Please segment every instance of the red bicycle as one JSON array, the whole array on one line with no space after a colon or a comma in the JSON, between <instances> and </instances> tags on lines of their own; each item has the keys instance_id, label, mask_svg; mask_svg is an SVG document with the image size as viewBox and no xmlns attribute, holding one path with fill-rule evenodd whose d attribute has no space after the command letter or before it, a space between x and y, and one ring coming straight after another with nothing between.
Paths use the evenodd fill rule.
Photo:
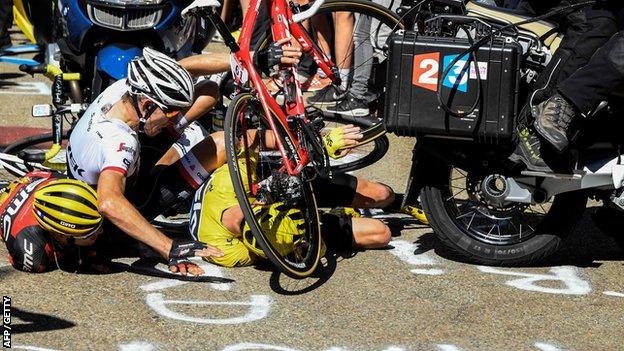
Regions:
<instances>
[{"instance_id":1,"label":"red bicycle","mask_svg":"<svg viewBox=\"0 0 624 351\"><path fill-rule=\"evenodd\" d=\"M325 125L322 111L306 107L295 65L280 65L278 73L283 83L280 102L267 89L258 70L253 63L251 41L260 7L265 4L272 20L268 39L260 40L260 49L268 43L291 37L298 41L304 55L310 55L317 67L336 85L341 84L338 69L347 59L354 63L352 51L339 62L332 61L330 53L324 52L316 42L314 23L325 23L325 30L336 12L349 12L355 21L367 17L374 20L375 32L386 32L385 39L391 32L404 28L398 17L384 7L362 0L320 0L304 5L297 5L286 0L251 0L237 43L215 10L219 5L218 0L196 0L186 10L211 21L217 29L232 52L231 60L233 77L239 92L229 104L224 125L228 165L234 188L249 229L243 231L243 240L259 246L268 259L286 275L296 278L305 278L315 271L323 253L318 209L312 185L315 179L331 177L332 168L323 141L321 133ZM385 73L385 55L370 58L375 74ZM383 131L379 122L365 138L375 139ZM383 43L374 43L383 49ZM292 225L283 225L287 221Z\"/></svg>"}]
</instances>

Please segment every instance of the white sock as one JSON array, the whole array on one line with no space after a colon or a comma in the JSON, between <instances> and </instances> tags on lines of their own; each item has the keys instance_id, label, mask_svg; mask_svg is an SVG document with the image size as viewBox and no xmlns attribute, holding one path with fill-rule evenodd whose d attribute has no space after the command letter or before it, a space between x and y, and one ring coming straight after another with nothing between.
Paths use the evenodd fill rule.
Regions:
<instances>
[{"instance_id":1,"label":"white sock","mask_svg":"<svg viewBox=\"0 0 624 351\"><path fill-rule=\"evenodd\" d=\"M342 67L339 71L341 80L341 84L340 87L341 89L346 91L347 89L348 84L348 80L351 68L342 69Z\"/></svg>"}]
</instances>

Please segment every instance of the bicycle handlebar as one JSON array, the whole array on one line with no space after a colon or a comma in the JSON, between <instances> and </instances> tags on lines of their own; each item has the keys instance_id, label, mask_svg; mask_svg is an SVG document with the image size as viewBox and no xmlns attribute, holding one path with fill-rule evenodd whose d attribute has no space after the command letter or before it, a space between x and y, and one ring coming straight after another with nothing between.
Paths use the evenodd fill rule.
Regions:
<instances>
[{"instance_id":1,"label":"bicycle handlebar","mask_svg":"<svg viewBox=\"0 0 624 351\"><path fill-rule=\"evenodd\" d=\"M37 74L43 74L47 73L46 64L42 63L41 64L35 65L29 65L23 64L19 66L19 70L21 71L32 75Z\"/></svg>"},{"instance_id":2,"label":"bicycle handlebar","mask_svg":"<svg viewBox=\"0 0 624 351\"><path fill-rule=\"evenodd\" d=\"M31 151L21 150L17 155L19 158L26 162L30 162L41 163L45 162L45 153L47 152L41 151Z\"/></svg>"},{"instance_id":3,"label":"bicycle handlebar","mask_svg":"<svg viewBox=\"0 0 624 351\"><path fill-rule=\"evenodd\" d=\"M26 73L31 75L38 74L42 74L52 80L57 76L62 76L62 81L76 81L81 79L80 73L64 73L59 67L49 64L42 63L37 65L29 65L23 64L19 66L19 70Z\"/></svg>"},{"instance_id":4,"label":"bicycle handlebar","mask_svg":"<svg viewBox=\"0 0 624 351\"><path fill-rule=\"evenodd\" d=\"M303 21L315 15L318 10L320 7L326 1L324 0L317 0L313 2L313 3L308 9L300 13L295 14L294 13L292 18L294 22L298 23Z\"/></svg>"}]
</instances>

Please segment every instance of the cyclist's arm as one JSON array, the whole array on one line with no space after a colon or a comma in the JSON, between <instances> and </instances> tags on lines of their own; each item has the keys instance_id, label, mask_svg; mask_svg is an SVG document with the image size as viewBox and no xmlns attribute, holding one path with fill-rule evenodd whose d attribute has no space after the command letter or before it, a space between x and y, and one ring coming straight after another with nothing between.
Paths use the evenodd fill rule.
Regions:
<instances>
[{"instance_id":1,"label":"cyclist's arm","mask_svg":"<svg viewBox=\"0 0 624 351\"><path fill-rule=\"evenodd\" d=\"M225 72L230 70L229 54L225 53L211 53L209 54L204 54L187 57L179 61L180 65L190 73L194 77Z\"/></svg>"},{"instance_id":2,"label":"cyclist's arm","mask_svg":"<svg viewBox=\"0 0 624 351\"><path fill-rule=\"evenodd\" d=\"M180 256L169 257L172 251L173 241L155 228L147 221L125 197L123 193L125 186L125 175L115 170L104 170L100 175L98 182L98 211L124 232L133 238L142 242L156 250L159 254L169 261L171 272L179 272L184 275L188 273L195 275L200 275L204 273L203 269L195 264L185 259L179 260L172 265L171 258L182 257ZM205 246L201 249L197 248L186 256L209 257L211 256L220 257L224 254L218 249L211 246Z\"/></svg>"},{"instance_id":3,"label":"cyclist's arm","mask_svg":"<svg viewBox=\"0 0 624 351\"><path fill-rule=\"evenodd\" d=\"M162 256L167 259L172 246L172 240L159 231L148 222L125 197L123 194L125 187L125 175L114 170L104 170L100 175L97 188L98 196L98 209L100 213L108 219L116 226L130 236L148 245L154 249Z\"/></svg>"}]
</instances>

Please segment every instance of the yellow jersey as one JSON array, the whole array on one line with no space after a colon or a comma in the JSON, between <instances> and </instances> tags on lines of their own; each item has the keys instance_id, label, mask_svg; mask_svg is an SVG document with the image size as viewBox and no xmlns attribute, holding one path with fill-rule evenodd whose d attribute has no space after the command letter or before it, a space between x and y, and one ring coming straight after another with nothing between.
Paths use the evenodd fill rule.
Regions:
<instances>
[{"instance_id":1,"label":"yellow jersey","mask_svg":"<svg viewBox=\"0 0 624 351\"><path fill-rule=\"evenodd\" d=\"M245 246L242 239L224 227L221 221L223 212L229 208L238 204L227 163L214 171L210 178L196 192L191 209L190 226L191 235L198 241L217 247L224 253L224 257L211 257L205 259L208 261L225 267L246 266L254 264L259 258ZM241 172L246 171L245 159L241 157L238 161ZM250 161L256 163L255 158Z\"/></svg>"}]
</instances>

